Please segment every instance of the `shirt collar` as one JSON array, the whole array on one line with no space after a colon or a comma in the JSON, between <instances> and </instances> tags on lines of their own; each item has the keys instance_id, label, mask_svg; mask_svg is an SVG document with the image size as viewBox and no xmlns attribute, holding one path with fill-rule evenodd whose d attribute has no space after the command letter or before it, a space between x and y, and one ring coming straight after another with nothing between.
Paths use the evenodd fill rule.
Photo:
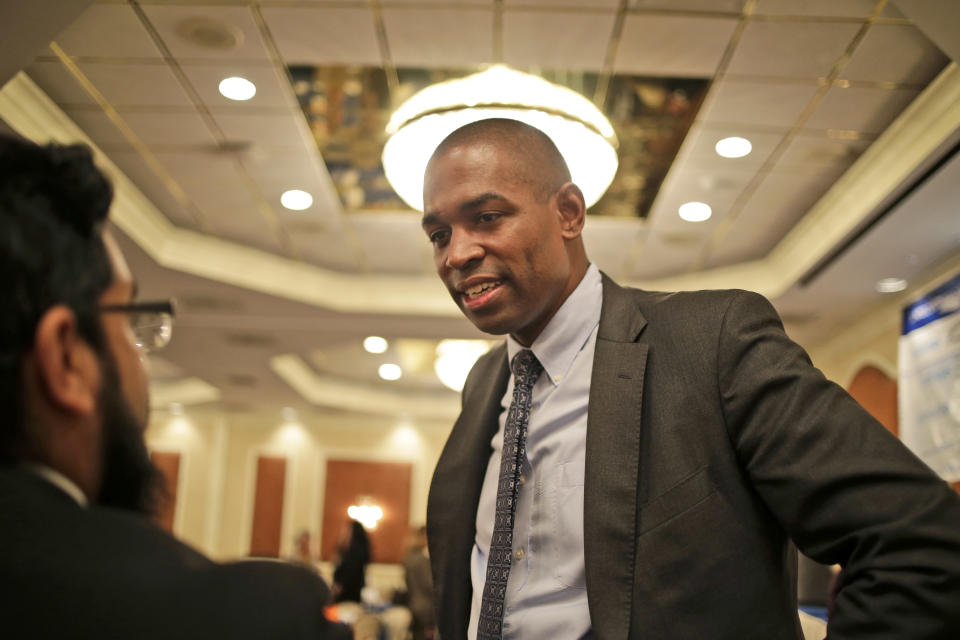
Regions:
<instances>
[{"instance_id":1,"label":"shirt collar","mask_svg":"<svg viewBox=\"0 0 960 640\"><path fill-rule=\"evenodd\" d=\"M591 263L580 283L564 302L530 348L541 364L554 386L559 384L599 323L602 299L602 281L598 268ZM507 341L508 361L511 362L516 353L525 348L509 335Z\"/></svg>"},{"instance_id":2,"label":"shirt collar","mask_svg":"<svg viewBox=\"0 0 960 640\"><path fill-rule=\"evenodd\" d=\"M76 483L58 471L45 465L37 463L27 463L27 468L34 473L61 490L69 496L82 507L87 507L89 502L86 496Z\"/></svg>"}]
</instances>

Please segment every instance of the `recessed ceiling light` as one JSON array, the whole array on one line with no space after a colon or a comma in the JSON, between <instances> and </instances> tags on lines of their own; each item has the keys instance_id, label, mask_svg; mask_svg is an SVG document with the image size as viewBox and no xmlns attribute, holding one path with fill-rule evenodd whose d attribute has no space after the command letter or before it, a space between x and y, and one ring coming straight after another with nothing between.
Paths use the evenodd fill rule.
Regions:
<instances>
[{"instance_id":1,"label":"recessed ceiling light","mask_svg":"<svg viewBox=\"0 0 960 640\"><path fill-rule=\"evenodd\" d=\"M699 222L704 221L710 218L712 214L710 206L701 202L687 202L679 207L678 213L683 220L694 222Z\"/></svg>"},{"instance_id":2,"label":"recessed ceiling light","mask_svg":"<svg viewBox=\"0 0 960 640\"><path fill-rule=\"evenodd\" d=\"M382 379L391 381L399 379L402 374L402 370L398 365L391 363L380 365L379 370L379 374Z\"/></svg>"},{"instance_id":3,"label":"recessed ceiling light","mask_svg":"<svg viewBox=\"0 0 960 640\"><path fill-rule=\"evenodd\" d=\"M219 84L219 91L225 97L232 100L243 101L251 99L256 93L256 86L250 81L241 77L229 77L222 80Z\"/></svg>"},{"instance_id":4,"label":"recessed ceiling light","mask_svg":"<svg viewBox=\"0 0 960 640\"><path fill-rule=\"evenodd\" d=\"M725 138L718 141L715 145L716 152L721 156L727 158L739 158L748 155L752 149L752 145L748 139L734 136Z\"/></svg>"},{"instance_id":5,"label":"recessed ceiling light","mask_svg":"<svg viewBox=\"0 0 960 640\"><path fill-rule=\"evenodd\" d=\"M876 292L885 293L893 293L903 291L907 286L907 282L905 279L893 277L880 279L875 285Z\"/></svg>"},{"instance_id":6,"label":"recessed ceiling light","mask_svg":"<svg viewBox=\"0 0 960 640\"><path fill-rule=\"evenodd\" d=\"M388 346L387 340L379 336L367 336L363 342L363 347L367 352L376 354L383 353L387 350Z\"/></svg>"},{"instance_id":7,"label":"recessed ceiling light","mask_svg":"<svg viewBox=\"0 0 960 640\"><path fill-rule=\"evenodd\" d=\"M281 204L289 210L300 211L307 209L312 205L313 199L311 194L301 190L295 189L284 192L281 196Z\"/></svg>"}]
</instances>

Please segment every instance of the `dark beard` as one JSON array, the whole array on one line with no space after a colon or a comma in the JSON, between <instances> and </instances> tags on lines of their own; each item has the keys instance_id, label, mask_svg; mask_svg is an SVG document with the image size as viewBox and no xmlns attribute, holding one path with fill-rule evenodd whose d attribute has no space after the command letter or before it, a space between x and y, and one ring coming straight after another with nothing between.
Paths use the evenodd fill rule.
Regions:
<instances>
[{"instance_id":1,"label":"dark beard","mask_svg":"<svg viewBox=\"0 0 960 640\"><path fill-rule=\"evenodd\" d=\"M101 451L102 469L102 479L100 493L96 502L100 505L130 511L149 516L154 515L165 494L162 476L151 460L143 436L143 426L139 424L123 394L117 370L111 356L108 352L100 357L103 374L103 385L99 400L103 425L103 438Z\"/></svg>"}]
</instances>

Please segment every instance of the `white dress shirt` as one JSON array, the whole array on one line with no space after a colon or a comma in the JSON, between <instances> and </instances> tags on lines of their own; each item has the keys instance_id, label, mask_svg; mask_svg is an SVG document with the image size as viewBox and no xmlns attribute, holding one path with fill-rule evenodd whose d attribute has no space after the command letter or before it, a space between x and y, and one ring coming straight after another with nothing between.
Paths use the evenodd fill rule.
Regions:
<instances>
[{"instance_id":1,"label":"white dress shirt","mask_svg":"<svg viewBox=\"0 0 960 640\"><path fill-rule=\"evenodd\" d=\"M88 506L88 499L81 489L70 479L55 469L39 463L27 463L26 467L31 471L59 489L68 495L82 507Z\"/></svg>"},{"instance_id":2,"label":"white dress shirt","mask_svg":"<svg viewBox=\"0 0 960 640\"><path fill-rule=\"evenodd\" d=\"M583 499L586 430L590 383L602 298L602 282L597 266L591 264L582 280L530 347L544 368L533 389L525 455L522 465L513 536L513 557L506 594L503 637L529 640L585 637L591 630L585 583L584 554ZM506 416L512 398L514 382L512 373L502 401L499 429L491 442L493 449L484 478L476 519L476 537L470 563L473 592L468 638L476 639L489 548L493 531L497 489ZM524 347L508 336L507 347L509 361Z\"/></svg>"}]
</instances>

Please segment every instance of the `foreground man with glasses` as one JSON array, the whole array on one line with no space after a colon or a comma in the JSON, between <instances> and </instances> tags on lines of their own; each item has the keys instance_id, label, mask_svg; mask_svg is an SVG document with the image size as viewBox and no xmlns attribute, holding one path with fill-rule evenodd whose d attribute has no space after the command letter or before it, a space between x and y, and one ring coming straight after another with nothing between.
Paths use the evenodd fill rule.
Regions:
<instances>
[{"instance_id":1,"label":"foreground man with glasses","mask_svg":"<svg viewBox=\"0 0 960 640\"><path fill-rule=\"evenodd\" d=\"M103 228L112 196L111 188L93 164L89 150L80 146L42 146L0 135L0 300L0 392L5 413L0 429L0 632L9 638L349 638L349 631L325 621L321 611L329 593L314 573L281 563L246 562L219 566L152 525L146 517L154 505L160 477L151 462L143 439L149 412L148 381L142 360L143 352L163 347L170 340L173 308L169 302L135 302L135 283L114 240Z\"/></svg>"}]
</instances>

